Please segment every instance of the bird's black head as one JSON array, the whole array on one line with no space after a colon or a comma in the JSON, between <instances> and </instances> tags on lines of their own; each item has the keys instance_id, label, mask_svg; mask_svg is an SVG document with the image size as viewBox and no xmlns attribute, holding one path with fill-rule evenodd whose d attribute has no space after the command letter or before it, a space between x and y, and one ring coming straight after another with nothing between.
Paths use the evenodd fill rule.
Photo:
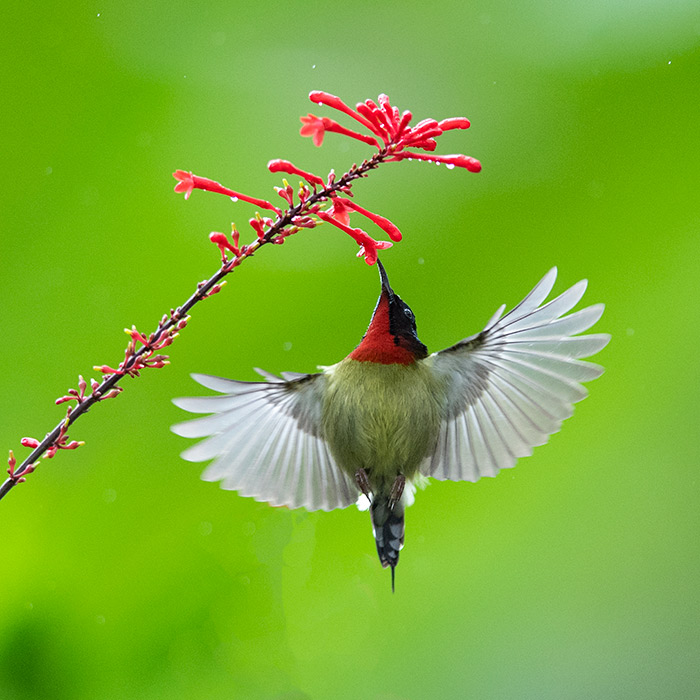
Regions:
<instances>
[{"instance_id":1,"label":"bird's black head","mask_svg":"<svg viewBox=\"0 0 700 700\"><path fill-rule=\"evenodd\" d=\"M381 293L373 314L369 327L361 342L349 356L353 360L386 364L411 364L427 356L427 348L418 340L414 313L391 288L384 267L377 261L381 282Z\"/></svg>"},{"instance_id":2,"label":"bird's black head","mask_svg":"<svg viewBox=\"0 0 700 700\"><path fill-rule=\"evenodd\" d=\"M377 307L381 304L383 296L387 298L388 302L389 332L394 338L395 345L400 345L413 352L417 359L421 359L427 356L427 347L418 339L415 317L411 309L391 288L386 272L381 262L377 259L377 265L379 270L382 290Z\"/></svg>"}]
</instances>

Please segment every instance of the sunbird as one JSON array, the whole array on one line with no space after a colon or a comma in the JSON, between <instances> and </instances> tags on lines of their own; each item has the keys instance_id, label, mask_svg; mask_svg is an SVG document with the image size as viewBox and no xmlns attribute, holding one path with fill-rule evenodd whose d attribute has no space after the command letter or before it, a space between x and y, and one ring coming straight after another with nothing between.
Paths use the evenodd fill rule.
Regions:
<instances>
[{"instance_id":1,"label":"sunbird","mask_svg":"<svg viewBox=\"0 0 700 700\"><path fill-rule=\"evenodd\" d=\"M418 338L415 317L408 305L392 290L384 267L377 261L382 291L363 339L346 358L313 374L282 372L281 377L255 369L267 381L247 382L194 373L192 379L221 395L173 399L177 406L190 412L213 414L174 425L172 431L187 438L208 438L181 453L184 459L197 462L213 459L201 477L208 481L221 481L222 487L273 505L326 511L356 503L369 508L377 550L382 567L391 567L392 583L404 539L404 511L414 500L415 484L427 478L474 481L511 467L559 429L562 421L573 413L573 404L588 394L581 383L601 376L603 367L580 359L598 353L611 339L607 333L580 335L598 321L605 307L599 303L566 315L583 296L588 281L583 280L545 304L558 272L553 267L518 305L504 315L503 304L480 332L432 355Z\"/></svg>"}]
</instances>

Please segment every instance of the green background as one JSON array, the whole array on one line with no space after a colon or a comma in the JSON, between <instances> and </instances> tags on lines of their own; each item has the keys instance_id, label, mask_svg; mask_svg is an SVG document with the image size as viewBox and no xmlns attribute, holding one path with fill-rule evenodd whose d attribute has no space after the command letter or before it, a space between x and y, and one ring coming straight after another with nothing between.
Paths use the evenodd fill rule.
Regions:
<instances>
[{"instance_id":1,"label":"green background","mask_svg":"<svg viewBox=\"0 0 700 700\"><path fill-rule=\"evenodd\" d=\"M552 264L560 268L557 292L588 276L587 301L608 304L598 328L614 338L597 359L608 369L559 435L513 470L475 484L433 483L410 510L395 596L377 560L367 515L352 508L327 514L271 508L199 480L200 467L178 458L186 443L167 429L183 416L169 398L198 392L187 373L197 371L253 380L252 368L305 371L340 360L361 339L379 291L376 271L355 258L355 243L328 225L263 250L234 273L223 293L202 304L172 349L172 366L127 381L119 399L99 405L70 431L87 445L47 461L0 504L0 698L412 699L699 698L698 572L698 275L700 271L700 12L697 2L593 2L340 3L106 2L40 3L3 7L2 76L2 327L0 444L24 457L21 436L42 437L63 415L52 403L96 364L119 362L131 323L146 331L217 268L217 253L206 236L237 221L246 239L251 207L212 194L174 195L171 171L182 167L258 197L271 197L280 179L265 170L269 158L286 158L309 170L343 172L371 150L332 134L320 149L298 136L299 114L330 114L305 99L311 89L327 90L353 102L384 92L418 118L468 116L473 128L444 135L437 152L471 154L485 164L480 175L413 162L385 166L355 187L357 202L394 220L405 240L382 254L394 287L416 312L421 339L434 351L478 330L500 303L515 304Z\"/></svg>"}]
</instances>

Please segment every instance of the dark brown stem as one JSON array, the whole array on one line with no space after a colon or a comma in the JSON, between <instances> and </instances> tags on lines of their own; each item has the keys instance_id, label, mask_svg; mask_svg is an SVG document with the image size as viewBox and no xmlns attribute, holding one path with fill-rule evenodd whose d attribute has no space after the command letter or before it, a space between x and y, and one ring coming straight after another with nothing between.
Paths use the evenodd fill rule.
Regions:
<instances>
[{"instance_id":1,"label":"dark brown stem","mask_svg":"<svg viewBox=\"0 0 700 700\"><path fill-rule=\"evenodd\" d=\"M180 321L188 316L190 310L199 302L206 298L210 291L247 258L251 256L264 245L272 242L275 236L292 223L293 219L309 211L314 205L327 200L357 179L366 175L391 156L391 144L358 165L353 165L351 169L331 185L313 194L304 202L279 215L262 238L257 239L243 248L238 256L230 260L224 260L219 270L207 280L198 286L196 291L179 307L172 312L167 320L161 322L152 336L154 344L165 333L169 333ZM138 359L151 350L147 344L129 356L118 373L108 375L91 394L79 402L56 426L15 470L15 476L10 476L0 487L0 500L19 483L19 479L26 468L34 464L60 437L62 428L72 424L95 404L101 400L138 364Z\"/></svg>"}]
</instances>

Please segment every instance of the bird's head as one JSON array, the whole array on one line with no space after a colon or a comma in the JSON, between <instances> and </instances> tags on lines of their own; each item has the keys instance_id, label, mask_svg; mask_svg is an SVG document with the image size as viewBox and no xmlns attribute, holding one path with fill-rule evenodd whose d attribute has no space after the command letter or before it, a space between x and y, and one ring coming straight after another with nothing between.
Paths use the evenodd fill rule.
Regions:
<instances>
[{"instance_id":1,"label":"bird's head","mask_svg":"<svg viewBox=\"0 0 700 700\"><path fill-rule=\"evenodd\" d=\"M368 329L361 342L350 355L350 359L383 364L410 364L417 360L425 358L428 354L426 346L418 339L414 314L407 304L392 290L385 270L380 261L377 261L381 283L381 292Z\"/></svg>"}]
</instances>

